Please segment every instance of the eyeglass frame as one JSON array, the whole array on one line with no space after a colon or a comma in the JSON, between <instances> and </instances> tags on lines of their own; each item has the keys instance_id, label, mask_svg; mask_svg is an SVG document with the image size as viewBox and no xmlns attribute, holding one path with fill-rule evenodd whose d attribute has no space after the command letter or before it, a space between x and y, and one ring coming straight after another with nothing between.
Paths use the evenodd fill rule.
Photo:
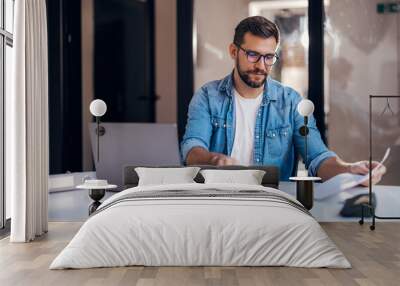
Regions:
<instances>
[{"instance_id":1,"label":"eyeglass frame","mask_svg":"<svg viewBox=\"0 0 400 286\"><path fill-rule=\"evenodd\" d=\"M263 55L257 52L249 50L247 50L243 48L239 45L235 43L234 43L239 49L244 51L248 62L253 63L258 63L262 57L265 65L269 67L274 65L279 59L279 57L276 53L272 54L270 53ZM249 52L253 52L258 54L258 59L254 62L249 60ZM267 58L265 57L272 55L273 55L275 59L275 61L271 64L267 64L266 60Z\"/></svg>"}]
</instances>

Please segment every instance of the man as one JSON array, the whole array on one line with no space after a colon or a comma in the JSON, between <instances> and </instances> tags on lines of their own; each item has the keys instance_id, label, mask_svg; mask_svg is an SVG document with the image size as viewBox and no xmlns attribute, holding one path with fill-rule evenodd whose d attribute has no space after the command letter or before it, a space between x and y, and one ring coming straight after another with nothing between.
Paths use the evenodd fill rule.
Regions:
<instances>
[{"instance_id":1,"label":"man","mask_svg":"<svg viewBox=\"0 0 400 286\"><path fill-rule=\"evenodd\" d=\"M213 81L206 84L195 93L189 106L188 119L186 130L181 146L183 160L189 165L198 164L225 165L275 165L280 167L281 180L287 180L291 176L296 163L295 152L304 155L304 139L298 131L304 120L297 112L297 106L302 98L298 93L289 87L285 86L268 76L278 57L276 53L279 42L279 31L276 25L263 17L258 16L247 18L241 21L236 28L233 42L229 47L230 56L236 62L233 72L221 80ZM311 115L309 119L308 154L305 164L311 176L318 176L326 180L340 173L348 172L358 174L367 174L369 170L369 163L365 161L350 163L345 162L325 146L316 127L315 119ZM378 172L374 172L373 183L379 182L386 169L382 165ZM377 167L378 162L373 162L372 168ZM367 180L364 184L369 185Z\"/></svg>"}]
</instances>

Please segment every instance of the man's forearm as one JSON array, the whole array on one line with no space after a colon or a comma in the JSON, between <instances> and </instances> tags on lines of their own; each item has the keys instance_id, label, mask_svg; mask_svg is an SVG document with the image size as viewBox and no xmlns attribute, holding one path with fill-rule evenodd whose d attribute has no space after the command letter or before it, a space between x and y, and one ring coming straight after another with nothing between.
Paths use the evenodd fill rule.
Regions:
<instances>
[{"instance_id":1,"label":"man's forearm","mask_svg":"<svg viewBox=\"0 0 400 286\"><path fill-rule=\"evenodd\" d=\"M205 149L201 147L193 147L189 152L187 156L187 160L186 161L187 165L215 165L219 166L232 165L236 165L238 164L237 160L233 158L220 153L212 152L210 152Z\"/></svg>"},{"instance_id":2,"label":"man's forearm","mask_svg":"<svg viewBox=\"0 0 400 286\"><path fill-rule=\"evenodd\" d=\"M188 153L186 161L187 165L209 165L213 156L213 153L208 151L205 149L201 147L194 147Z\"/></svg>"},{"instance_id":3,"label":"man's forearm","mask_svg":"<svg viewBox=\"0 0 400 286\"><path fill-rule=\"evenodd\" d=\"M341 173L342 173L350 172L350 164L345 162L338 157L330 157L322 162L318 169L317 174L322 180L323 181L325 181Z\"/></svg>"}]
</instances>

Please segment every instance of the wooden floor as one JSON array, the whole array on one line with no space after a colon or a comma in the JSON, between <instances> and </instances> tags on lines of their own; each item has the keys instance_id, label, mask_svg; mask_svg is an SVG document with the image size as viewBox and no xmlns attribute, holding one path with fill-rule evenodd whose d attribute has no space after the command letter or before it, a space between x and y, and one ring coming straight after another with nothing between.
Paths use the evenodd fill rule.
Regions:
<instances>
[{"instance_id":1,"label":"wooden floor","mask_svg":"<svg viewBox=\"0 0 400 286\"><path fill-rule=\"evenodd\" d=\"M0 285L4 286L31 285L66 285L70 286L81 285L138 285L142 286L159 285L175 286L182 285L249 285L253 286L270 285L382 285L400 285L400 223L390 222L378 222L377 229L373 232L369 230L368 225L361 226L356 223L322 223L323 227L349 260L354 268L348 270L332 269L312 269L281 267L133 267L90 269L84 270L48 270L49 264L79 229L81 223L69 223L50 223L49 233L42 238L27 244L10 244L7 238L0 241Z\"/></svg>"}]
</instances>

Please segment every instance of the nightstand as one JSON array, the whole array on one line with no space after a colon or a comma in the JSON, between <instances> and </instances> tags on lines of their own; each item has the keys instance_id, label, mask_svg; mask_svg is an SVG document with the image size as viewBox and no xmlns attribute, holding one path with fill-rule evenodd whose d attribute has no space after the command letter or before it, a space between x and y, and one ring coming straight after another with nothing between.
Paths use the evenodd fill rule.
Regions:
<instances>
[{"instance_id":1,"label":"nightstand","mask_svg":"<svg viewBox=\"0 0 400 286\"><path fill-rule=\"evenodd\" d=\"M108 184L106 180L86 180L84 184L77 186L78 189L88 189L89 191L89 196L94 202L90 205L89 206L88 210L90 216L93 212L97 211L96 210L101 204L100 200L104 197L106 190L108 190L117 188L117 185L112 185ZM91 181L93 182L88 182Z\"/></svg>"},{"instance_id":2,"label":"nightstand","mask_svg":"<svg viewBox=\"0 0 400 286\"><path fill-rule=\"evenodd\" d=\"M296 198L307 210L311 210L313 206L314 198L314 181L319 181L322 179L318 177L310 177L302 176L300 177L290 177L289 179L292 181L296 181Z\"/></svg>"}]
</instances>

